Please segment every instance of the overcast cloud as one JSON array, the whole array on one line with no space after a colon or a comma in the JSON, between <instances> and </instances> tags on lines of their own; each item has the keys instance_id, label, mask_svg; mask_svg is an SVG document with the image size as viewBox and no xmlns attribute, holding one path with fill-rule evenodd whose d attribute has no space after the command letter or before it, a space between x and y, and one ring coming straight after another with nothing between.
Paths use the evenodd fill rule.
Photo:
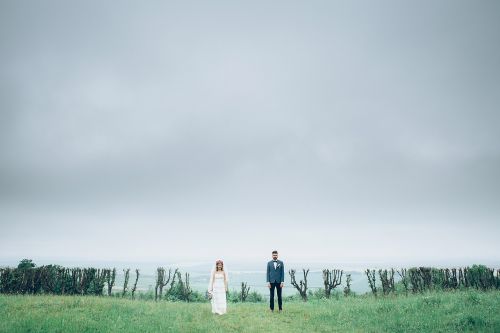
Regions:
<instances>
[{"instance_id":1,"label":"overcast cloud","mask_svg":"<svg viewBox=\"0 0 500 333\"><path fill-rule=\"evenodd\" d=\"M219 257L261 259L277 247L286 259L365 260L392 260L471 259L500 261L498 242L500 231L500 7L499 1L177 1L120 2L84 1L0 1L0 258L48 257L163 260L171 257L197 261Z\"/></svg>"}]
</instances>

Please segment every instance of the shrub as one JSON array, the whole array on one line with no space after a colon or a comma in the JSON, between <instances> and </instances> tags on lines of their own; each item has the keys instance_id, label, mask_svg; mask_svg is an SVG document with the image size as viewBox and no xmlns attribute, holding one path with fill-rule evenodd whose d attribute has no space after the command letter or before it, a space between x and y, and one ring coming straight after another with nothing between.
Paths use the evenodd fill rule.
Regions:
<instances>
[{"instance_id":1,"label":"shrub","mask_svg":"<svg viewBox=\"0 0 500 333\"><path fill-rule=\"evenodd\" d=\"M248 302L253 302L255 303L264 301L263 300L263 296L260 294L254 291L250 293L249 294L246 300Z\"/></svg>"}]
</instances>

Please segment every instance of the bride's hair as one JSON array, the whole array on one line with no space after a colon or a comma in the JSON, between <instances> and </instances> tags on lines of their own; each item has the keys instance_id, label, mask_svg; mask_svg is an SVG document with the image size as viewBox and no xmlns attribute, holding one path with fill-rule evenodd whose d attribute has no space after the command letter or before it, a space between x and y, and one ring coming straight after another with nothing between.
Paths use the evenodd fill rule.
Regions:
<instances>
[{"instance_id":1,"label":"bride's hair","mask_svg":"<svg viewBox=\"0 0 500 333\"><path fill-rule=\"evenodd\" d=\"M221 271L224 271L224 264L222 260L217 260L216 263L215 267L217 272L219 270L218 267L219 262L222 266Z\"/></svg>"}]
</instances>

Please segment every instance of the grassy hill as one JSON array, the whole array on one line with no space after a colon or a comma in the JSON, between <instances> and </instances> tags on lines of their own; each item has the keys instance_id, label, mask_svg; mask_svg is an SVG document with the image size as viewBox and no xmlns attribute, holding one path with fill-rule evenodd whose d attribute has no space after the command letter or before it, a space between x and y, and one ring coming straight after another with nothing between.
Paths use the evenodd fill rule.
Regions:
<instances>
[{"instance_id":1,"label":"grassy hill","mask_svg":"<svg viewBox=\"0 0 500 333\"><path fill-rule=\"evenodd\" d=\"M307 303L293 301L284 303L284 310L282 314L269 312L266 303L244 303L228 304L228 313L223 316L212 315L209 303L183 303L143 301L116 298L84 296L12 296L0 295L0 332L188 332L267 332L271 331L284 332L429 332L455 332L459 331L488 332L500 332L500 292L494 291L485 293L472 290L451 292L436 292L418 295L383 297L362 296L327 300L313 300Z\"/></svg>"}]
</instances>

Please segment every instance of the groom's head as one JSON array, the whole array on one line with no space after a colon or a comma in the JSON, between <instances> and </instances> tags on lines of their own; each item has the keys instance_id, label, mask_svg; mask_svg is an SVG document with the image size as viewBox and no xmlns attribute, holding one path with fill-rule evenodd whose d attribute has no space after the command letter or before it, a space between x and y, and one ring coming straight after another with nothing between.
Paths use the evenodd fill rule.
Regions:
<instances>
[{"instance_id":1,"label":"groom's head","mask_svg":"<svg viewBox=\"0 0 500 333\"><path fill-rule=\"evenodd\" d=\"M278 256L278 251L274 250L273 252L272 250L272 256L273 260L277 260Z\"/></svg>"}]
</instances>

